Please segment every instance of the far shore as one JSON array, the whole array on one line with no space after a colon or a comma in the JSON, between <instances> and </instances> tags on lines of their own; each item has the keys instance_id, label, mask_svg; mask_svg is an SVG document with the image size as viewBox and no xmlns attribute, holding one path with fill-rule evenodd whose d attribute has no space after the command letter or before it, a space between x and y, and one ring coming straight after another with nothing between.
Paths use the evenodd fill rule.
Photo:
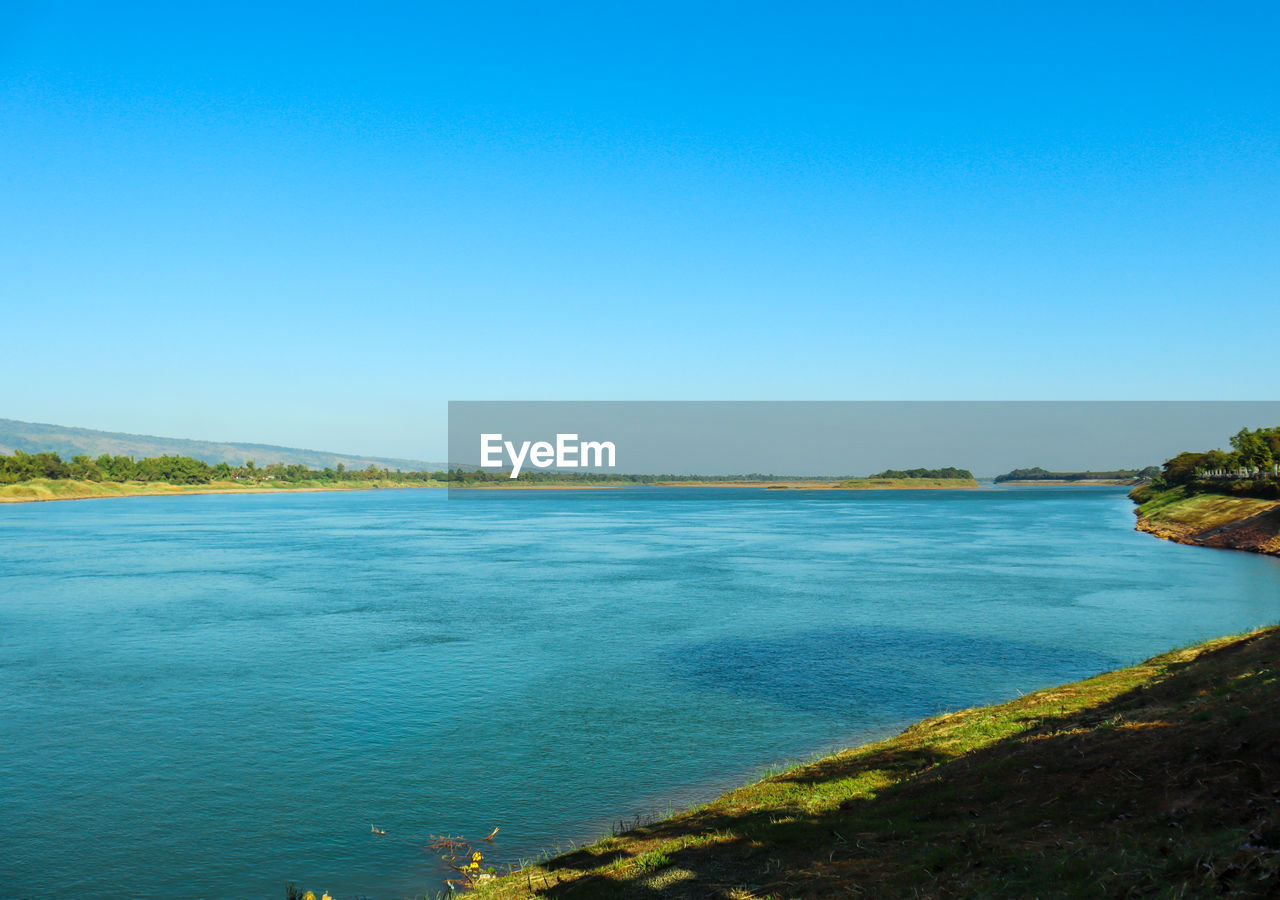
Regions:
<instances>
[{"instance_id":1,"label":"far shore","mask_svg":"<svg viewBox=\"0 0 1280 900\"><path fill-rule=\"evenodd\" d=\"M1028 479L1026 480L1010 480L999 482L999 485L1038 486L1115 486L1134 487L1137 483L1131 479L1125 480L1102 479L1056 480L1044 480Z\"/></svg>"},{"instance_id":2,"label":"far shore","mask_svg":"<svg viewBox=\"0 0 1280 900\"><path fill-rule=\"evenodd\" d=\"M0 504L156 496L173 496L203 494L261 494L402 489L449 489L451 485L439 482L355 481L335 483L308 483L269 485L260 483L246 484L230 481L188 485L157 482L90 482L48 479L0 486ZM514 481L494 481L451 486L453 490L523 491L536 490L615 490L633 488L759 488L769 490L817 491L966 490L992 490L990 486L963 479L862 479L826 480L810 479L782 481L745 480L731 481L664 481L645 483L611 482L589 483L534 483Z\"/></svg>"},{"instance_id":3,"label":"far shore","mask_svg":"<svg viewBox=\"0 0 1280 900\"><path fill-rule=\"evenodd\" d=\"M579 483L532 483L509 480L493 481L452 486L452 490L604 490L634 488L737 488L748 487L774 490L829 491L904 490L988 490L992 488L964 479L927 479L850 479L769 481L759 480L709 481L659 481L643 483L619 482Z\"/></svg>"}]
</instances>

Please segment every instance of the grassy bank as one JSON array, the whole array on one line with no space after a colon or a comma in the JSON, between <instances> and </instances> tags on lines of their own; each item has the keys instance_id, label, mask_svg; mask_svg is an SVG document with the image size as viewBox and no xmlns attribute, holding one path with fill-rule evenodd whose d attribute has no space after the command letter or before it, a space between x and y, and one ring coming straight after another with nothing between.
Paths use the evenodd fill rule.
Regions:
<instances>
[{"instance_id":1,"label":"grassy bank","mask_svg":"<svg viewBox=\"0 0 1280 900\"><path fill-rule=\"evenodd\" d=\"M1230 549L1238 549L1280 556L1280 501L1207 493L1189 493L1184 486L1169 489L1140 488L1129 494L1137 503L1138 529L1175 542Z\"/></svg>"},{"instance_id":2,"label":"grassy bank","mask_svg":"<svg viewBox=\"0 0 1280 900\"><path fill-rule=\"evenodd\" d=\"M288 492L443 486L435 482L384 481L380 480L308 481L288 483L223 481L201 484L183 485L160 482L92 482L69 479L41 479L0 486L0 503L184 494Z\"/></svg>"},{"instance_id":3,"label":"grassy bank","mask_svg":"<svg viewBox=\"0 0 1280 900\"><path fill-rule=\"evenodd\" d=\"M1280 630L1269 629L1243 637L1220 639L1070 685L1044 690L1007 703L922 720L894 738L829 757L734 791L701 808L599 842L483 885L473 896L490 900L530 897L927 897L1272 896L1280 879L1280 721Z\"/></svg>"}]
</instances>

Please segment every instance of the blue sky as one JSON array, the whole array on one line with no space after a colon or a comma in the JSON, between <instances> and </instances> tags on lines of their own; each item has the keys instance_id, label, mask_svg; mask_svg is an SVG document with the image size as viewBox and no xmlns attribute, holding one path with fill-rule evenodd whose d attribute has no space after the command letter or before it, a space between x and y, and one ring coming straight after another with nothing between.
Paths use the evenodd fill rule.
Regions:
<instances>
[{"instance_id":1,"label":"blue sky","mask_svg":"<svg viewBox=\"0 0 1280 900\"><path fill-rule=\"evenodd\" d=\"M163 5L9 4L0 34L0 371L3 417L185 437L255 441L412 457L441 455L447 399L1270 399L1280 378L1280 68L1275 51L1280 15L1275 5L1069 4L1052 11L1027 5L539 4Z\"/></svg>"}]
</instances>

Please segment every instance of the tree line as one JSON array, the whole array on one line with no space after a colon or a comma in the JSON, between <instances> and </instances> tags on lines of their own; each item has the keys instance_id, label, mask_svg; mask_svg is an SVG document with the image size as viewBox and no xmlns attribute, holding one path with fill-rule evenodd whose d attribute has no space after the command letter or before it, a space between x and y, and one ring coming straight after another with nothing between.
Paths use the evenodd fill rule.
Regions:
<instances>
[{"instance_id":1,"label":"tree line","mask_svg":"<svg viewBox=\"0 0 1280 900\"><path fill-rule=\"evenodd\" d=\"M95 458L80 454L65 462L57 453L45 452L30 454L16 449L12 455L0 454L0 485L41 479L66 479L93 482L159 482L188 485L224 481L260 482L271 481L290 483L312 482L329 483L370 480L400 482L435 480L444 481L449 476L444 472L405 472L380 468L372 464L366 469L348 469L341 463L334 468L311 469L304 465L276 463L260 467L251 459L238 466L223 462L212 464L188 456L166 455L136 459L131 456L103 454Z\"/></svg>"},{"instance_id":2,"label":"tree line","mask_svg":"<svg viewBox=\"0 0 1280 900\"><path fill-rule=\"evenodd\" d=\"M917 468L906 470L887 470L869 477L884 479L964 479L971 480L975 478L969 470L952 467L935 469Z\"/></svg>"},{"instance_id":3,"label":"tree line","mask_svg":"<svg viewBox=\"0 0 1280 900\"><path fill-rule=\"evenodd\" d=\"M1153 478L1161 472L1160 467L1150 466L1142 469L1117 470L1094 472L1090 471L1078 472L1052 472L1039 467L1017 469L995 477L994 482L999 483L1010 481L1073 481L1096 480L1130 480L1144 478Z\"/></svg>"},{"instance_id":4,"label":"tree line","mask_svg":"<svg viewBox=\"0 0 1280 900\"><path fill-rule=\"evenodd\" d=\"M1274 465L1280 462L1280 426L1253 429L1243 428L1228 440L1232 450L1184 451L1162 464L1157 486L1170 487L1184 486L1189 492L1209 492L1268 498L1280 498L1280 483L1271 472ZM1214 471L1235 471L1241 469L1258 469L1259 475L1225 481L1205 474Z\"/></svg>"},{"instance_id":5,"label":"tree line","mask_svg":"<svg viewBox=\"0 0 1280 900\"><path fill-rule=\"evenodd\" d=\"M456 468L445 471L403 471L380 468L372 464L364 469L347 469L343 464L318 470L299 464L275 463L260 467L251 459L238 466L225 462L213 464L188 456L166 455L136 459L132 456L103 454L93 458L82 454L65 461L55 452L27 453L16 449L11 455L0 454L0 485L43 479L95 482L159 482L184 485L205 484L218 481L304 483L333 483L376 480L398 483L433 481L464 486L480 484L511 484L510 473ZM542 470L524 470L514 482L525 484L637 484L708 482L773 482L803 480L847 480L849 476L805 476L752 473L729 475L665 474L625 474L606 472L561 472ZM870 477L899 479L914 478L972 479L970 471L951 467L939 469L888 470Z\"/></svg>"}]
</instances>

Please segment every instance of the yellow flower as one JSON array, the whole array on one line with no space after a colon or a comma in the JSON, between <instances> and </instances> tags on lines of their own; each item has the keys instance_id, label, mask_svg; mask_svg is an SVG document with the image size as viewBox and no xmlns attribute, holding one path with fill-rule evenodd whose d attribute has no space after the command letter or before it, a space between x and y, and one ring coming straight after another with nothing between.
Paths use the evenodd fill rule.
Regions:
<instances>
[{"instance_id":1,"label":"yellow flower","mask_svg":"<svg viewBox=\"0 0 1280 900\"><path fill-rule=\"evenodd\" d=\"M308 891L303 894L302 900L317 900L315 895L313 891Z\"/></svg>"},{"instance_id":2,"label":"yellow flower","mask_svg":"<svg viewBox=\"0 0 1280 900\"><path fill-rule=\"evenodd\" d=\"M482 852L477 851L472 854L472 862L479 862L483 857Z\"/></svg>"}]
</instances>

